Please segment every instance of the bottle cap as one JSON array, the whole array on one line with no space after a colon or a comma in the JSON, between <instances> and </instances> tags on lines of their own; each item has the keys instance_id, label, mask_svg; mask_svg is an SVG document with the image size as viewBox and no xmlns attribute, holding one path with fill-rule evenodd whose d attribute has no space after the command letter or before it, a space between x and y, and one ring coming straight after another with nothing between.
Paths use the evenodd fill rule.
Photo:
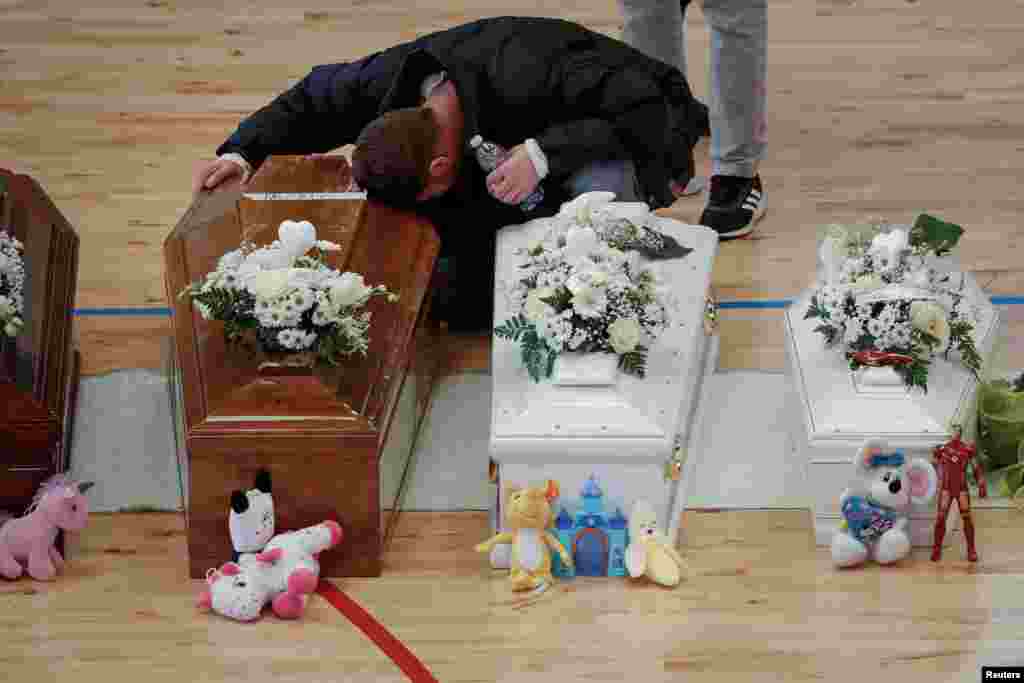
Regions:
<instances>
[{"instance_id":1,"label":"bottle cap","mask_svg":"<svg viewBox=\"0 0 1024 683\"><path fill-rule=\"evenodd\" d=\"M469 142L470 146L474 149L478 147L483 143L483 139L481 135L478 134L473 136Z\"/></svg>"}]
</instances>

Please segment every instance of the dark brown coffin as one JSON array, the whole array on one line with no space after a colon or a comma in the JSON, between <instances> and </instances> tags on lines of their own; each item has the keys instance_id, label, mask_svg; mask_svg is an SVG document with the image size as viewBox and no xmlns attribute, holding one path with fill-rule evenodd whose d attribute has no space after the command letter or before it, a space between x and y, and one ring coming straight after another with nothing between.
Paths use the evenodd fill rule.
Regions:
<instances>
[{"instance_id":1,"label":"dark brown coffin","mask_svg":"<svg viewBox=\"0 0 1024 683\"><path fill-rule=\"evenodd\" d=\"M173 374L180 399L175 407L187 477L188 545L191 577L196 578L231 558L228 516L230 494L233 489L249 488L261 467L271 470L278 532L336 519L342 524L346 538L339 547L320 556L323 576L379 576L384 542L384 509L399 507L392 492L383 500L382 472L404 472L413 447L412 440L426 407L438 366L437 331L427 321L426 298L440 244L433 226L420 217L365 201L360 195L329 199L253 199L251 193L340 192L348 188L346 169L326 168L327 161L282 156L267 161L245 191L225 190L199 196L165 242L166 287L173 314ZM355 356L339 370L319 367L313 377L259 378L253 356L225 345L221 323L205 321L178 292L213 269L220 255L237 247L243 237L264 245L272 241L283 219L313 221L321 238L341 244L343 251L329 255L330 266L362 273L370 284L383 284L401 296L397 304L373 300L370 350L365 358Z\"/></svg>"},{"instance_id":2,"label":"dark brown coffin","mask_svg":"<svg viewBox=\"0 0 1024 683\"><path fill-rule=\"evenodd\" d=\"M16 515L22 514L40 484L47 478L68 469L78 380L79 357L73 341L73 320L78 268L79 237L33 177L0 169L0 229L5 229L23 243L26 274L24 328L14 340L0 336L0 510Z\"/></svg>"}]
</instances>

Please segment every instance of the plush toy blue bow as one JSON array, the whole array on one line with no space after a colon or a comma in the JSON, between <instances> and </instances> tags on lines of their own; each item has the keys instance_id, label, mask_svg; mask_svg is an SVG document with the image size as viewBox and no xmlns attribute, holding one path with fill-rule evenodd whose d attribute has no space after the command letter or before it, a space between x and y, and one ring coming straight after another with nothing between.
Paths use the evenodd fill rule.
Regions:
<instances>
[{"instance_id":1,"label":"plush toy blue bow","mask_svg":"<svg viewBox=\"0 0 1024 683\"><path fill-rule=\"evenodd\" d=\"M904 465L905 461L905 457L903 453L899 451L892 452L894 453L876 455L871 457L870 463L872 467L888 466L893 467L899 467Z\"/></svg>"}]
</instances>

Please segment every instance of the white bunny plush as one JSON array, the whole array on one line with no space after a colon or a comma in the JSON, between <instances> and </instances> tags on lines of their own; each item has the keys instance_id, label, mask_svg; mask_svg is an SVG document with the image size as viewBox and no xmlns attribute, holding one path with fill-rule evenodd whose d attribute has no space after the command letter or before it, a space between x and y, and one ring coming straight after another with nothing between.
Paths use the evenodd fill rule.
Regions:
<instances>
[{"instance_id":1,"label":"white bunny plush","mask_svg":"<svg viewBox=\"0 0 1024 683\"><path fill-rule=\"evenodd\" d=\"M246 553L242 555L238 563L227 563L218 570L211 570L207 578L208 588L201 593L198 604L201 609L210 610L236 621L254 621L260 617L263 608L269 601L275 614L282 619L296 619L303 613L308 595L315 590L319 581L320 566L318 554L339 544L344 536L339 523L329 520L320 524L275 536L259 554Z\"/></svg>"},{"instance_id":2,"label":"white bunny plush","mask_svg":"<svg viewBox=\"0 0 1024 683\"><path fill-rule=\"evenodd\" d=\"M911 504L926 504L934 498L937 489L938 477L933 465L923 458L914 458L908 462L903 453L897 450L890 451L883 440L867 440L853 460L854 478L850 487L841 496L840 507L844 520L842 526L834 535L831 547L833 562L838 567L846 568L861 565L871 554L879 564L892 564L909 555L911 547L908 516Z\"/></svg>"},{"instance_id":3,"label":"white bunny plush","mask_svg":"<svg viewBox=\"0 0 1024 683\"><path fill-rule=\"evenodd\" d=\"M626 550L625 563L630 576L634 578L646 576L654 582L667 587L676 587L689 571L689 567L657 526L657 516L653 507L647 501L641 500L635 503L629 521L629 545Z\"/></svg>"}]
</instances>

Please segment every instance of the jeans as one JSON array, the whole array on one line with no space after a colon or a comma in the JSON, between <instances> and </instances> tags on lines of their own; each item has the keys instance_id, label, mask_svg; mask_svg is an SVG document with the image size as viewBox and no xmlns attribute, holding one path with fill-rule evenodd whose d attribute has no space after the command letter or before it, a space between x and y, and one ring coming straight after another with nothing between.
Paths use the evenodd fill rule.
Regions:
<instances>
[{"instance_id":1,"label":"jeans","mask_svg":"<svg viewBox=\"0 0 1024 683\"><path fill-rule=\"evenodd\" d=\"M575 173L565 181L564 187L572 199L585 192L600 191L606 191L615 192L615 201L633 202L640 201L639 185L632 160L608 160L592 162Z\"/></svg>"},{"instance_id":2,"label":"jeans","mask_svg":"<svg viewBox=\"0 0 1024 683\"><path fill-rule=\"evenodd\" d=\"M710 30L711 47L710 74L711 155L713 174L754 177L758 163L764 156L767 140L766 100L767 32L767 0L703 0L704 16ZM684 13L688 0L618 0L624 21L623 41L650 56L675 66L686 74Z\"/></svg>"}]
</instances>

